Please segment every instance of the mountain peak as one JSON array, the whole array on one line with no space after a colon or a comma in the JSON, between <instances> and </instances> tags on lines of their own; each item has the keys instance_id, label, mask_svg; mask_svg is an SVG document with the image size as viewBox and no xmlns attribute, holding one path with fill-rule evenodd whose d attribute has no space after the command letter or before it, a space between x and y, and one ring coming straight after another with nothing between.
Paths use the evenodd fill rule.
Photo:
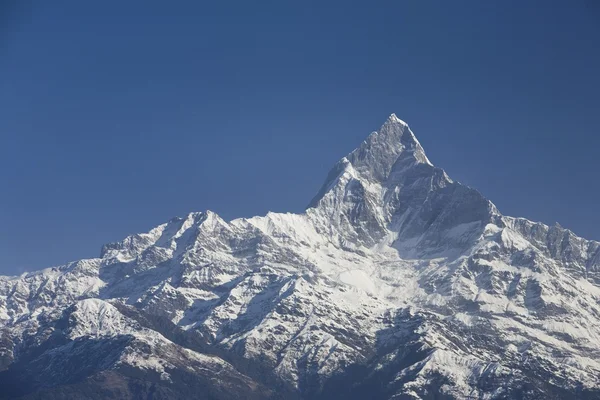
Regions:
<instances>
[{"instance_id":1,"label":"mountain peak","mask_svg":"<svg viewBox=\"0 0 600 400\"><path fill-rule=\"evenodd\" d=\"M395 113L392 113L388 118L385 123L386 124L399 124L407 126L409 125L404 121L398 118Z\"/></svg>"},{"instance_id":2,"label":"mountain peak","mask_svg":"<svg viewBox=\"0 0 600 400\"><path fill-rule=\"evenodd\" d=\"M406 122L398 118L393 112L383 124L378 131L373 132L359 147L347 156L348 159L353 166L366 177L381 182L387 179L395 163L402 159L411 163L422 163L432 165L426 156L424 150Z\"/></svg>"},{"instance_id":3,"label":"mountain peak","mask_svg":"<svg viewBox=\"0 0 600 400\"><path fill-rule=\"evenodd\" d=\"M343 174L350 170L359 179L374 183L384 184L390 176L395 166L402 170L408 167L423 164L432 166L420 144L406 122L398 118L393 112L378 130L373 132L362 142L360 146L338 162L331 170L324 184L308 206L315 207L320 200L335 184Z\"/></svg>"}]
</instances>

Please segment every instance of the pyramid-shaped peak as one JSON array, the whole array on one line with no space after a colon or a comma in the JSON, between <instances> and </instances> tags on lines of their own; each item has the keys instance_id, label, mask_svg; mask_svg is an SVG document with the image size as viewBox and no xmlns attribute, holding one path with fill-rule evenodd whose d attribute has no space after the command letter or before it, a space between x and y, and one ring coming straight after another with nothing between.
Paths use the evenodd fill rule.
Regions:
<instances>
[{"instance_id":1,"label":"pyramid-shaped peak","mask_svg":"<svg viewBox=\"0 0 600 400\"><path fill-rule=\"evenodd\" d=\"M351 175L358 179L374 183L386 184L395 167L395 172L399 172L415 166L424 165L432 166L420 144L406 122L398 118L393 112L378 130L373 132L361 143L359 147L343 158L333 167L321 189L311 202L309 207L315 207L322 197L335 186L337 181L345 174Z\"/></svg>"},{"instance_id":2,"label":"pyramid-shaped peak","mask_svg":"<svg viewBox=\"0 0 600 400\"><path fill-rule=\"evenodd\" d=\"M408 124L404 121L397 117L395 113L392 113L388 118L384 124L384 125L389 124L398 124L406 126L408 126Z\"/></svg>"},{"instance_id":3,"label":"pyramid-shaped peak","mask_svg":"<svg viewBox=\"0 0 600 400\"><path fill-rule=\"evenodd\" d=\"M397 117L393 112L383 124L378 131L373 132L357 149L350 153L347 157L351 164L366 176L381 181L385 179L391 171L392 167L398 160L400 156L408 162L431 164L427 158L423 149L407 123Z\"/></svg>"},{"instance_id":4,"label":"pyramid-shaped peak","mask_svg":"<svg viewBox=\"0 0 600 400\"><path fill-rule=\"evenodd\" d=\"M391 151L405 149L410 149L421 148L420 144L414 134L411 130L407 122L398 118L396 114L392 112L389 116L377 131L375 131L370 135L367 138L355 152L360 150L365 147L379 147L381 151L386 149Z\"/></svg>"}]
</instances>

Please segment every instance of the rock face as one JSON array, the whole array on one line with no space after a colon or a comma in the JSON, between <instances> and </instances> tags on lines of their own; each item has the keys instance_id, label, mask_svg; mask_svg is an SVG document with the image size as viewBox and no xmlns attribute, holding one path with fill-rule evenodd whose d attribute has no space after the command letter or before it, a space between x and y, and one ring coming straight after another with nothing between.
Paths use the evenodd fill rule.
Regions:
<instances>
[{"instance_id":1,"label":"rock face","mask_svg":"<svg viewBox=\"0 0 600 400\"><path fill-rule=\"evenodd\" d=\"M0 277L0 398L49 399L111 398L198 399L600 399L600 243L579 238L568 230L503 215L477 191L450 179L443 170L432 165L408 125L392 114L381 128L335 165L320 191L303 214L275 214L227 222L209 210L174 219L151 230L104 246L100 257L16 277Z\"/></svg>"}]
</instances>

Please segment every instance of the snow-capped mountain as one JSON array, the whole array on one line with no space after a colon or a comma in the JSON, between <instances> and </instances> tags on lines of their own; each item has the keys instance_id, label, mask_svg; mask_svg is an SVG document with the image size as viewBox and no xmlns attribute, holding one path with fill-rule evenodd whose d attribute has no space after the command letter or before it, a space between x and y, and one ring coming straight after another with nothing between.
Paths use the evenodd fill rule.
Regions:
<instances>
[{"instance_id":1,"label":"snow-capped mountain","mask_svg":"<svg viewBox=\"0 0 600 400\"><path fill-rule=\"evenodd\" d=\"M321 189L303 214L277 214L226 221L210 211L190 214L103 247L99 257L15 277L0 277L0 398L49 399L111 398L193 399L469 399L600 399L600 243L583 239L565 229L502 215L494 205L475 190L457 182L431 163L408 125L392 114L382 127L334 166Z\"/></svg>"}]
</instances>

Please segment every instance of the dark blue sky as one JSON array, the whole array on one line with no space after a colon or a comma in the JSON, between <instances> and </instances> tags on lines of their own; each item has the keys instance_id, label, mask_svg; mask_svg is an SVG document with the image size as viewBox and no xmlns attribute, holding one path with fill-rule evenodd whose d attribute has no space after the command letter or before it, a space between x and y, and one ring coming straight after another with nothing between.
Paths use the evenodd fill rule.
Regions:
<instances>
[{"instance_id":1,"label":"dark blue sky","mask_svg":"<svg viewBox=\"0 0 600 400\"><path fill-rule=\"evenodd\" d=\"M432 161L456 179L479 189L506 214L560 224L585 237L600 239L599 195L600 147L600 7L596 1L514 1L246 2L91 1L39 1L4 2L0 10L0 273L13 274L97 255L102 244L158 225L174 216L210 208L227 219L276 211L301 211L318 189L332 165L361 142L393 112L410 124Z\"/></svg>"}]
</instances>

